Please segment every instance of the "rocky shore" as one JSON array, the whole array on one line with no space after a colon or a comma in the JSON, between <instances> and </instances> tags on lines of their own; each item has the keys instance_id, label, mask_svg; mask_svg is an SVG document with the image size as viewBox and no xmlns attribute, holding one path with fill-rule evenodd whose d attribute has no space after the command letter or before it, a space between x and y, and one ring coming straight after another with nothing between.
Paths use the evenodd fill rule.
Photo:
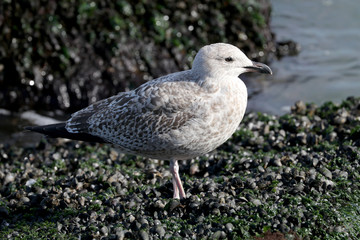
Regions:
<instances>
[{"instance_id":1,"label":"rocky shore","mask_svg":"<svg viewBox=\"0 0 360 240\"><path fill-rule=\"evenodd\" d=\"M301 102L297 102L290 113L280 117L258 113L248 113L232 139L210 154L196 159L181 162L180 171L188 198L180 201L172 200L172 184L167 162L147 159L120 154L109 146L71 141L48 139L36 144L35 148L20 148L13 146L1 145L0 153L0 239L154 239L360 239L360 98L348 98L340 104L327 103L319 107Z\"/></svg>"},{"instance_id":2,"label":"rocky shore","mask_svg":"<svg viewBox=\"0 0 360 240\"><path fill-rule=\"evenodd\" d=\"M62 1L20 0L18 1L1 1L0 9L0 107L12 111L34 110L47 111L61 110L69 114L96 101L136 87L148 80L170 73L189 68L195 54L202 46L217 42L228 42L242 49L251 59L263 62L277 56L287 55L296 50L292 42L277 43L275 37L270 28L271 5L269 0L238 0L224 1L210 0L203 3L196 1L178 1L174 2L142 1L135 3L129 0L109 1Z\"/></svg>"}]
</instances>

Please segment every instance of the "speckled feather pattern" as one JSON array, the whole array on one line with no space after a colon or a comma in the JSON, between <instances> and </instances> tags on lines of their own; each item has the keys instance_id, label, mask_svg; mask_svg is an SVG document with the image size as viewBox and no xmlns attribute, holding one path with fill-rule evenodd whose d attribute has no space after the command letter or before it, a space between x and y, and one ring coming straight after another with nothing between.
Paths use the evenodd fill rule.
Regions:
<instances>
[{"instance_id":1,"label":"speckled feather pattern","mask_svg":"<svg viewBox=\"0 0 360 240\"><path fill-rule=\"evenodd\" d=\"M203 48L196 56L191 70L175 73L147 82L133 91L125 92L98 102L73 114L66 124L67 131L74 133L87 133L99 137L116 146L125 153L130 153L158 159L175 159L179 160L188 159L210 152L230 138L243 118L247 103L247 91L245 85L237 76L246 71L240 67L231 64L224 61L223 56L232 56L244 65L251 63L241 51L232 45L226 44L214 46L215 44Z\"/></svg>"}]
</instances>

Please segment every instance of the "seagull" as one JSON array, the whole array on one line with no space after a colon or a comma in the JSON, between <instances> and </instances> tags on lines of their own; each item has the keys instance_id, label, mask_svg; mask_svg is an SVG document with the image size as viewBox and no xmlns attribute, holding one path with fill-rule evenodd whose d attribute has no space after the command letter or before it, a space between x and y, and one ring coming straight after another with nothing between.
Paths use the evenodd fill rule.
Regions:
<instances>
[{"instance_id":1,"label":"seagull","mask_svg":"<svg viewBox=\"0 0 360 240\"><path fill-rule=\"evenodd\" d=\"M51 137L112 144L122 152L162 160L169 160L173 186L173 198L178 199L187 198L179 174L179 168L178 161L190 159L203 155L215 149L229 139L236 130L244 116L247 104L247 88L239 76L246 72L256 72L268 74L272 74L271 70L267 65L252 61L238 48L232 45L224 43L216 43L202 47L195 56L191 69L174 73L151 80L131 91L123 92L111 97L97 102L72 114L70 119L65 122L41 126L29 126L24 129L44 134Z\"/></svg>"}]
</instances>

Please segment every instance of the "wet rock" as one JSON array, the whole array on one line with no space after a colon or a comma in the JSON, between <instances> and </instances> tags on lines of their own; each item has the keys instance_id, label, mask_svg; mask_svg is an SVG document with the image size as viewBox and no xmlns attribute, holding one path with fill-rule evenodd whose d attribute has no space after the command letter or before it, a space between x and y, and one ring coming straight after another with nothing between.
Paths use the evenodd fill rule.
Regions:
<instances>
[{"instance_id":1,"label":"wet rock","mask_svg":"<svg viewBox=\"0 0 360 240\"><path fill-rule=\"evenodd\" d=\"M30 199L29 198L24 196L25 197L21 197L20 200L21 203L26 204L30 202Z\"/></svg>"},{"instance_id":2,"label":"wet rock","mask_svg":"<svg viewBox=\"0 0 360 240\"><path fill-rule=\"evenodd\" d=\"M147 232L143 230L140 230L140 231L139 235L140 239L144 240L148 240L149 238L149 236Z\"/></svg>"},{"instance_id":3,"label":"wet rock","mask_svg":"<svg viewBox=\"0 0 360 240\"><path fill-rule=\"evenodd\" d=\"M337 138L337 133L336 132L332 132L327 135L327 140L331 142L335 141Z\"/></svg>"},{"instance_id":4,"label":"wet rock","mask_svg":"<svg viewBox=\"0 0 360 240\"><path fill-rule=\"evenodd\" d=\"M174 209L178 208L180 205L180 201L179 201L175 199L171 200L170 201L167 205L166 207L170 212L174 211Z\"/></svg>"},{"instance_id":5,"label":"wet rock","mask_svg":"<svg viewBox=\"0 0 360 240\"><path fill-rule=\"evenodd\" d=\"M4 183L2 184L7 185L9 183L13 182L15 180L15 176L11 173L9 173L5 176Z\"/></svg>"},{"instance_id":6,"label":"wet rock","mask_svg":"<svg viewBox=\"0 0 360 240\"><path fill-rule=\"evenodd\" d=\"M32 179L29 179L25 184L25 186L30 187L36 183L36 180Z\"/></svg>"},{"instance_id":7,"label":"wet rock","mask_svg":"<svg viewBox=\"0 0 360 240\"><path fill-rule=\"evenodd\" d=\"M322 180L323 184L323 189L329 190L330 189L334 187L335 185L336 184L332 181L327 179L324 179Z\"/></svg>"},{"instance_id":8,"label":"wet rock","mask_svg":"<svg viewBox=\"0 0 360 240\"><path fill-rule=\"evenodd\" d=\"M104 226L100 229L102 234L102 235L107 236L108 236L109 232L108 228L105 226Z\"/></svg>"},{"instance_id":9,"label":"wet rock","mask_svg":"<svg viewBox=\"0 0 360 240\"><path fill-rule=\"evenodd\" d=\"M300 144L306 145L307 143L307 138L306 133L302 132L298 133L296 135L297 142L302 143Z\"/></svg>"},{"instance_id":10,"label":"wet rock","mask_svg":"<svg viewBox=\"0 0 360 240\"><path fill-rule=\"evenodd\" d=\"M294 106L291 107L291 111L297 114L304 115L306 112L306 106L304 102L302 101L297 101Z\"/></svg>"},{"instance_id":11,"label":"wet rock","mask_svg":"<svg viewBox=\"0 0 360 240\"><path fill-rule=\"evenodd\" d=\"M234 227L232 223L227 223L225 226L225 227L228 232L232 232L234 229Z\"/></svg>"},{"instance_id":12,"label":"wet rock","mask_svg":"<svg viewBox=\"0 0 360 240\"><path fill-rule=\"evenodd\" d=\"M277 158L275 159L273 160L275 161L273 161L276 166L281 167L282 166L281 159Z\"/></svg>"},{"instance_id":13,"label":"wet rock","mask_svg":"<svg viewBox=\"0 0 360 240\"><path fill-rule=\"evenodd\" d=\"M344 171L340 171L338 175L339 177L345 179L345 180L348 179L348 172Z\"/></svg>"},{"instance_id":14,"label":"wet rock","mask_svg":"<svg viewBox=\"0 0 360 240\"><path fill-rule=\"evenodd\" d=\"M299 44L291 40L286 40L288 41L283 41L277 42L277 47L278 51L277 52L277 56L280 58L284 56L289 56L296 55L300 52L301 48Z\"/></svg>"},{"instance_id":15,"label":"wet rock","mask_svg":"<svg viewBox=\"0 0 360 240\"><path fill-rule=\"evenodd\" d=\"M0 206L0 216L3 218L8 216L9 214L9 212L6 207L2 206Z\"/></svg>"},{"instance_id":16,"label":"wet rock","mask_svg":"<svg viewBox=\"0 0 360 240\"><path fill-rule=\"evenodd\" d=\"M57 231L61 232L60 231L62 230L63 226L62 224L58 222L56 227Z\"/></svg>"},{"instance_id":17,"label":"wet rock","mask_svg":"<svg viewBox=\"0 0 360 240\"><path fill-rule=\"evenodd\" d=\"M146 81L164 74L189 68L196 51L206 42L233 42L258 61L264 61L279 49L280 56L285 53L284 49L294 45L289 42L276 45L274 37L269 28L271 8L269 1L264 0L254 3L247 1L222 3L217 1L212 1L205 5L195 1L163 4L152 2L142 2L132 6L131 2L125 1L119 5L112 2L104 2L96 4L62 1L49 2L43 5L40 0L35 0L29 3L4 4L4 12L10 12L15 14L3 14L1 20L3 26L0 35L4 43L1 47L2 56L0 60L0 85L2 90L0 94L0 107L17 111L22 108L45 110L61 109L71 112L99 100L129 88L133 88ZM202 21L207 18L214 19L232 19L228 21ZM9 30L14 27L14 23L19 23L16 32ZM183 14L185 9L190 10L191 14ZM23 14L22 9L27 9L27 14ZM21 22L32 22L25 26ZM118 158L113 153L111 159ZM50 16L49 20L44 16Z\"/></svg>"},{"instance_id":18,"label":"wet rock","mask_svg":"<svg viewBox=\"0 0 360 240\"><path fill-rule=\"evenodd\" d=\"M321 174L322 174L329 179L332 179L332 175L331 171L326 168L327 167L322 167L320 170Z\"/></svg>"},{"instance_id":19,"label":"wet rock","mask_svg":"<svg viewBox=\"0 0 360 240\"><path fill-rule=\"evenodd\" d=\"M222 231L216 231L212 236L211 238L214 239L221 239L222 237Z\"/></svg>"},{"instance_id":20,"label":"wet rock","mask_svg":"<svg viewBox=\"0 0 360 240\"><path fill-rule=\"evenodd\" d=\"M260 200L258 199L252 199L251 202L252 203L256 206L260 206L262 204Z\"/></svg>"},{"instance_id":21,"label":"wet rock","mask_svg":"<svg viewBox=\"0 0 360 240\"><path fill-rule=\"evenodd\" d=\"M304 181L306 177L305 175L306 175L304 171L299 171L298 169L294 169L293 174L294 178L298 181Z\"/></svg>"},{"instance_id":22,"label":"wet rock","mask_svg":"<svg viewBox=\"0 0 360 240\"><path fill-rule=\"evenodd\" d=\"M158 234L160 238L163 238L164 237L166 232L165 233L165 229L161 226L160 225L156 227L155 230L157 234Z\"/></svg>"},{"instance_id":23,"label":"wet rock","mask_svg":"<svg viewBox=\"0 0 360 240\"><path fill-rule=\"evenodd\" d=\"M190 171L190 175L194 175L199 172L199 165L197 164L193 164L192 166L191 164Z\"/></svg>"},{"instance_id":24,"label":"wet rock","mask_svg":"<svg viewBox=\"0 0 360 240\"><path fill-rule=\"evenodd\" d=\"M162 200L157 200L154 205L156 208L163 209L165 208L165 205Z\"/></svg>"},{"instance_id":25,"label":"wet rock","mask_svg":"<svg viewBox=\"0 0 360 240\"><path fill-rule=\"evenodd\" d=\"M347 224L347 228L339 228L339 222L348 224L350 211L345 206L352 206L356 210L353 199L356 199L360 185L356 180L359 175L359 144L356 139L359 120L360 99L351 99L339 105L325 104L324 106L313 108L306 103L305 115L291 113L284 117L248 113L241 125L241 132L235 134L233 139L212 153L192 161L181 161L180 174L188 193L188 199L172 200L172 184L167 161L152 161L146 165L142 158L120 155L114 161L109 158L112 149L107 145L52 141L41 149L18 149L16 146L7 147L0 144L0 157L6 153L8 158L0 161L0 228L6 230L9 239L23 238L30 234L21 228L15 228L20 220L28 225L44 223L44 219L51 219L53 229L48 229L49 239L54 231L69 236L75 235L85 239L179 239L235 238L238 236L245 239L263 235L264 229L269 229L271 233L290 234L296 239L296 235L288 232L300 228L312 233L312 236L321 239L334 236L345 236L353 225ZM244 136L244 132L256 131L254 142L244 141L236 137L236 134ZM332 120L345 111L348 115L346 121L339 125ZM270 125L269 135L262 135L263 145L256 143L256 138L263 134L264 126ZM296 135L301 131L306 137L306 145L297 142ZM192 176L189 168L198 161L199 172ZM157 169L161 176L150 175L148 168ZM329 141L327 136L332 132L336 133L336 141ZM275 147L274 141L281 141L283 148ZM26 183L33 178L38 183L26 186ZM5 177L12 175L12 180L4 185ZM286 121L294 124L295 128L287 128ZM56 151L59 153L57 161L53 157ZM267 152L264 144L272 148ZM331 196L345 196L334 199ZM329 231L318 231L318 229L328 229ZM319 222L319 217L327 219ZM137 164L137 161L143 161L143 164Z\"/></svg>"},{"instance_id":26,"label":"wet rock","mask_svg":"<svg viewBox=\"0 0 360 240\"><path fill-rule=\"evenodd\" d=\"M119 240L123 240L125 237L125 232L120 228L116 228L115 231L116 238Z\"/></svg>"},{"instance_id":27,"label":"wet rock","mask_svg":"<svg viewBox=\"0 0 360 240\"><path fill-rule=\"evenodd\" d=\"M296 185L293 190L294 190L294 192L298 193L303 191L304 189L304 184L302 183L300 183Z\"/></svg>"},{"instance_id":28,"label":"wet rock","mask_svg":"<svg viewBox=\"0 0 360 240\"><path fill-rule=\"evenodd\" d=\"M318 164L319 162L319 159L317 158L312 158L312 164L315 168Z\"/></svg>"}]
</instances>

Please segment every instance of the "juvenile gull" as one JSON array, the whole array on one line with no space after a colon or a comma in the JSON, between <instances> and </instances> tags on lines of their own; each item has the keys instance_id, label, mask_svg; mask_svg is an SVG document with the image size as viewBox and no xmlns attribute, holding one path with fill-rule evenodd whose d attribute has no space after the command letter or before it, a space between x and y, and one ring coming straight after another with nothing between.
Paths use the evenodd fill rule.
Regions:
<instances>
[{"instance_id":1,"label":"juvenile gull","mask_svg":"<svg viewBox=\"0 0 360 240\"><path fill-rule=\"evenodd\" d=\"M73 114L70 119L63 123L33 127L27 127L26 129L44 134L53 137L60 137L78 140L112 143L123 152L163 160L170 160L170 169L172 176L174 198L182 198L186 197L179 175L178 160L190 159L207 153L213 150L230 138L240 123L244 115L247 104L247 90L245 84L237 77L244 72L256 72L272 74L271 69L266 65L249 60L243 52L233 45L222 43L217 43L201 47L194 60L192 69L167 75L148 82L129 92L122 92L115 96L97 102Z\"/></svg>"}]
</instances>

